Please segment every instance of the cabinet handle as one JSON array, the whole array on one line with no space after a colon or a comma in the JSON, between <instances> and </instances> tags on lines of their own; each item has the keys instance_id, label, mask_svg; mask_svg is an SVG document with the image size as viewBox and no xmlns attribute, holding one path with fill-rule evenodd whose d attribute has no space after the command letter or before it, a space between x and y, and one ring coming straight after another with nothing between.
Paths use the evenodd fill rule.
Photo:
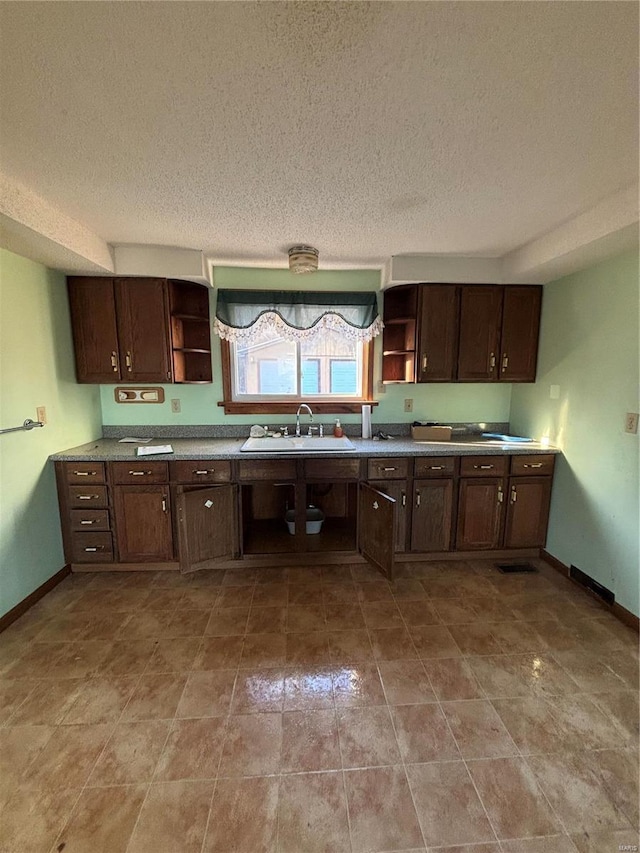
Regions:
<instances>
[{"instance_id":1,"label":"cabinet handle","mask_svg":"<svg viewBox=\"0 0 640 853\"><path fill-rule=\"evenodd\" d=\"M421 503L421 495L419 490L416 490L416 507L419 507Z\"/></svg>"},{"instance_id":2,"label":"cabinet handle","mask_svg":"<svg viewBox=\"0 0 640 853\"><path fill-rule=\"evenodd\" d=\"M73 474L77 476L95 476L97 472L95 471L73 471Z\"/></svg>"},{"instance_id":3,"label":"cabinet handle","mask_svg":"<svg viewBox=\"0 0 640 853\"><path fill-rule=\"evenodd\" d=\"M543 467L543 463L524 463L523 466L525 468L529 468L538 469Z\"/></svg>"},{"instance_id":4,"label":"cabinet handle","mask_svg":"<svg viewBox=\"0 0 640 853\"><path fill-rule=\"evenodd\" d=\"M98 499L100 495L94 494L91 494L87 495L79 495L77 496L78 500L91 500Z\"/></svg>"},{"instance_id":5,"label":"cabinet handle","mask_svg":"<svg viewBox=\"0 0 640 853\"><path fill-rule=\"evenodd\" d=\"M146 471L138 471L130 470L129 469L128 474L132 476L141 476L150 475L154 472L148 470Z\"/></svg>"},{"instance_id":6,"label":"cabinet handle","mask_svg":"<svg viewBox=\"0 0 640 853\"><path fill-rule=\"evenodd\" d=\"M132 356L130 351L127 351L125 357L125 362L128 372L132 372Z\"/></svg>"},{"instance_id":7,"label":"cabinet handle","mask_svg":"<svg viewBox=\"0 0 640 853\"><path fill-rule=\"evenodd\" d=\"M81 520L80 523L82 525L92 525L97 522L94 520Z\"/></svg>"},{"instance_id":8,"label":"cabinet handle","mask_svg":"<svg viewBox=\"0 0 640 853\"><path fill-rule=\"evenodd\" d=\"M194 470L191 472L195 475L206 475L210 473L212 474L215 472L215 468L211 468L213 469L198 470Z\"/></svg>"},{"instance_id":9,"label":"cabinet handle","mask_svg":"<svg viewBox=\"0 0 640 853\"><path fill-rule=\"evenodd\" d=\"M422 372L426 372L428 364L428 358L425 354L422 359Z\"/></svg>"},{"instance_id":10,"label":"cabinet handle","mask_svg":"<svg viewBox=\"0 0 640 853\"><path fill-rule=\"evenodd\" d=\"M390 472L395 471L398 469L395 467L382 467L381 471Z\"/></svg>"},{"instance_id":11,"label":"cabinet handle","mask_svg":"<svg viewBox=\"0 0 640 853\"><path fill-rule=\"evenodd\" d=\"M440 465L441 466L437 466L431 465L433 466L428 466L428 470L443 470L444 468L444 466Z\"/></svg>"},{"instance_id":12,"label":"cabinet handle","mask_svg":"<svg viewBox=\"0 0 640 853\"><path fill-rule=\"evenodd\" d=\"M474 464L474 469L479 470L489 470L493 469L494 465L492 464L481 464L483 465Z\"/></svg>"},{"instance_id":13,"label":"cabinet handle","mask_svg":"<svg viewBox=\"0 0 640 853\"><path fill-rule=\"evenodd\" d=\"M517 490L515 486L512 486L511 491L511 498L510 502L513 504L516 502L517 498Z\"/></svg>"},{"instance_id":14,"label":"cabinet handle","mask_svg":"<svg viewBox=\"0 0 640 853\"><path fill-rule=\"evenodd\" d=\"M114 351L112 351L110 359L112 367L114 372L118 372L118 362L117 353Z\"/></svg>"},{"instance_id":15,"label":"cabinet handle","mask_svg":"<svg viewBox=\"0 0 640 853\"><path fill-rule=\"evenodd\" d=\"M491 373L495 368L496 364L496 357L494 352L491 352L490 354L489 365Z\"/></svg>"},{"instance_id":16,"label":"cabinet handle","mask_svg":"<svg viewBox=\"0 0 640 853\"><path fill-rule=\"evenodd\" d=\"M406 493L403 491L401 494L401 503L402 507L405 507L406 505Z\"/></svg>"},{"instance_id":17,"label":"cabinet handle","mask_svg":"<svg viewBox=\"0 0 640 853\"><path fill-rule=\"evenodd\" d=\"M94 547L87 547L83 549L86 552L92 552L103 551L105 547L106 546L98 546Z\"/></svg>"},{"instance_id":18,"label":"cabinet handle","mask_svg":"<svg viewBox=\"0 0 640 853\"><path fill-rule=\"evenodd\" d=\"M167 511L167 505L166 496L163 496L162 499L162 511L166 513Z\"/></svg>"},{"instance_id":19,"label":"cabinet handle","mask_svg":"<svg viewBox=\"0 0 640 853\"><path fill-rule=\"evenodd\" d=\"M502 358L502 372L506 371L506 370L508 366L508 362L509 360L507 354L505 353Z\"/></svg>"},{"instance_id":20,"label":"cabinet handle","mask_svg":"<svg viewBox=\"0 0 640 853\"><path fill-rule=\"evenodd\" d=\"M504 493L502 487L499 486L498 489L497 499L499 504L503 503L504 497Z\"/></svg>"}]
</instances>

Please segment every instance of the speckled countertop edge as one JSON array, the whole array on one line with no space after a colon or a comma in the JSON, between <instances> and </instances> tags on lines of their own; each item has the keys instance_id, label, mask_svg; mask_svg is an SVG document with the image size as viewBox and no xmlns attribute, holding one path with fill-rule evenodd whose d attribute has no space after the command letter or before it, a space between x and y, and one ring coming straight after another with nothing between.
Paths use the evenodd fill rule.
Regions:
<instances>
[{"instance_id":1,"label":"speckled countertop edge","mask_svg":"<svg viewBox=\"0 0 640 853\"><path fill-rule=\"evenodd\" d=\"M249 453L239 451L245 439L205 439L163 438L158 444L171 444L174 453L136 457L136 444L121 444L115 439L100 439L53 454L49 458L53 461L130 461L136 459L152 461L188 460L193 459L262 459L312 457L331 457L344 458L406 456L526 455L535 454L557 454L561 452L558 448L534 442L523 444L515 444L482 440L474 441L418 442L407 438L396 438L385 441L351 438L356 450L315 452L314 451Z\"/></svg>"}]
</instances>

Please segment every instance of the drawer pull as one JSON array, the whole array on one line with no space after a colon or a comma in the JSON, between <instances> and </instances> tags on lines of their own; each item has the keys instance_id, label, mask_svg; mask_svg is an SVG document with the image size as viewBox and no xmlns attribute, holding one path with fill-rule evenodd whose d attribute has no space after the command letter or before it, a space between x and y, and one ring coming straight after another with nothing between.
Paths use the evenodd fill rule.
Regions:
<instances>
[{"instance_id":1,"label":"drawer pull","mask_svg":"<svg viewBox=\"0 0 640 853\"><path fill-rule=\"evenodd\" d=\"M504 497L503 489L500 487L498 487L498 492L497 496L498 502L499 504L503 503Z\"/></svg>"},{"instance_id":2,"label":"drawer pull","mask_svg":"<svg viewBox=\"0 0 640 853\"><path fill-rule=\"evenodd\" d=\"M490 354L489 365L491 373L495 368L496 364L496 358L495 353L491 352Z\"/></svg>"},{"instance_id":3,"label":"drawer pull","mask_svg":"<svg viewBox=\"0 0 640 853\"><path fill-rule=\"evenodd\" d=\"M416 507L419 507L421 504L421 495L419 490L416 490Z\"/></svg>"},{"instance_id":4,"label":"drawer pull","mask_svg":"<svg viewBox=\"0 0 640 853\"><path fill-rule=\"evenodd\" d=\"M166 496L163 496L162 499L162 510L163 512L167 512L167 505Z\"/></svg>"},{"instance_id":5,"label":"drawer pull","mask_svg":"<svg viewBox=\"0 0 640 853\"><path fill-rule=\"evenodd\" d=\"M150 475L154 472L150 471L137 471L131 470L127 473L132 476L139 476Z\"/></svg>"},{"instance_id":6,"label":"drawer pull","mask_svg":"<svg viewBox=\"0 0 640 853\"><path fill-rule=\"evenodd\" d=\"M428 466L429 468L429 470L443 470L445 466L441 466L443 465L438 466L432 465L433 466Z\"/></svg>"},{"instance_id":7,"label":"drawer pull","mask_svg":"<svg viewBox=\"0 0 640 853\"><path fill-rule=\"evenodd\" d=\"M512 486L511 491L511 499L510 501L513 505L517 500L517 490L515 486Z\"/></svg>"},{"instance_id":8,"label":"drawer pull","mask_svg":"<svg viewBox=\"0 0 640 853\"><path fill-rule=\"evenodd\" d=\"M81 520L80 523L82 525L92 525L97 522L94 520Z\"/></svg>"},{"instance_id":9,"label":"drawer pull","mask_svg":"<svg viewBox=\"0 0 640 853\"><path fill-rule=\"evenodd\" d=\"M398 469L395 467L382 467L381 471L382 470L386 472L390 472L395 471Z\"/></svg>"},{"instance_id":10,"label":"drawer pull","mask_svg":"<svg viewBox=\"0 0 640 853\"><path fill-rule=\"evenodd\" d=\"M482 465L475 464L473 467L478 470L489 470L494 468L494 464L480 464Z\"/></svg>"},{"instance_id":11,"label":"drawer pull","mask_svg":"<svg viewBox=\"0 0 640 853\"><path fill-rule=\"evenodd\" d=\"M541 468L543 467L543 463L524 463L523 466L525 468L531 468L536 469Z\"/></svg>"},{"instance_id":12,"label":"drawer pull","mask_svg":"<svg viewBox=\"0 0 640 853\"><path fill-rule=\"evenodd\" d=\"M87 547L83 549L86 552L94 552L103 551L105 550L105 546L96 546L92 547Z\"/></svg>"},{"instance_id":13,"label":"drawer pull","mask_svg":"<svg viewBox=\"0 0 640 853\"><path fill-rule=\"evenodd\" d=\"M132 359L131 352L127 350L125 358L125 362L127 369L128 373L132 371Z\"/></svg>"},{"instance_id":14,"label":"drawer pull","mask_svg":"<svg viewBox=\"0 0 640 853\"><path fill-rule=\"evenodd\" d=\"M79 495L77 496L78 500L90 500L99 499L99 495L95 494L91 494L87 495Z\"/></svg>"},{"instance_id":15,"label":"drawer pull","mask_svg":"<svg viewBox=\"0 0 640 853\"><path fill-rule=\"evenodd\" d=\"M508 362L509 360L507 354L505 354L507 353L503 354L502 363L502 372L505 372L508 366Z\"/></svg>"},{"instance_id":16,"label":"drawer pull","mask_svg":"<svg viewBox=\"0 0 640 853\"><path fill-rule=\"evenodd\" d=\"M422 359L422 370L424 373L427 369L428 365L428 358L425 354Z\"/></svg>"},{"instance_id":17,"label":"drawer pull","mask_svg":"<svg viewBox=\"0 0 640 853\"><path fill-rule=\"evenodd\" d=\"M118 371L118 364L117 353L114 351L112 351L111 356L111 365L113 369L114 373Z\"/></svg>"},{"instance_id":18,"label":"drawer pull","mask_svg":"<svg viewBox=\"0 0 640 853\"><path fill-rule=\"evenodd\" d=\"M215 469L213 467L212 469L198 470L193 470L192 473L196 475L206 475L210 473L214 473Z\"/></svg>"},{"instance_id":19,"label":"drawer pull","mask_svg":"<svg viewBox=\"0 0 640 853\"><path fill-rule=\"evenodd\" d=\"M73 471L73 474L77 476L94 476L98 473L95 471Z\"/></svg>"},{"instance_id":20,"label":"drawer pull","mask_svg":"<svg viewBox=\"0 0 640 853\"><path fill-rule=\"evenodd\" d=\"M404 508L406 505L406 494L407 493L403 492L401 494L401 504Z\"/></svg>"}]
</instances>

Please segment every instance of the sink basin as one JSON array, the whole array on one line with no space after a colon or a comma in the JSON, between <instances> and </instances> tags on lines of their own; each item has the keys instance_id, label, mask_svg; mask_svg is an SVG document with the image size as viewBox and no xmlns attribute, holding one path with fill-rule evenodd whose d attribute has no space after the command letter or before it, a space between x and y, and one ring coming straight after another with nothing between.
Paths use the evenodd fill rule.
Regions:
<instances>
[{"instance_id":1,"label":"sink basin","mask_svg":"<svg viewBox=\"0 0 640 853\"><path fill-rule=\"evenodd\" d=\"M328 436L324 437L312 436L303 436L299 437L291 436L285 437L275 437L250 438L240 447L241 452L316 452L335 452L355 450L354 444L345 436L340 437Z\"/></svg>"}]
</instances>

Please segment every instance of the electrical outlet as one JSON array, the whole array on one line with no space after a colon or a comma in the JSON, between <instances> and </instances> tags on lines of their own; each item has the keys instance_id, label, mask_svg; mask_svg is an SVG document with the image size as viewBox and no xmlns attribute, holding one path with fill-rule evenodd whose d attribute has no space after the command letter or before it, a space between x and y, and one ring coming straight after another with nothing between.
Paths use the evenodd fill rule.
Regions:
<instances>
[{"instance_id":1,"label":"electrical outlet","mask_svg":"<svg viewBox=\"0 0 640 853\"><path fill-rule=\"evenodd\" d=\"M639 413L633 413L627 412L625 418L625 432L632 434L637 434L638 430Z\"/></svg>"},{"instance_id":2,"label":"electrical outlet","mask_svg":"<svg viewBox=\"0 0 640 853\"><path fill-rule=\"evenodd\" d=\"M408 398L404 400L404 411L407 412L412 412L413 410L413 400L412 398Z\"/></svg>"},{"instance_id":3,"label":"electrical outlet","mask_svg":"<svg viewBox=\"0 0 640 853\"><path fill-rule=\"evenodd\" d=\"M176 399L171 399L170 404L171 402L171 412L174 413L180 413L181 411L181 402L179 398L174 398Z\"/></svg>"},{"instance_id":4,"label":"electrical outlet","mask_svg":"<svg viewBox=\"0 0 640 853\"><path fill-rule=\"evenodd\" d=\"M37 407L36 412L36 420L41 423L45 424L47 423L46 410L46 406L40 406L42 407Z\"/></svg>"}]
</instances>

